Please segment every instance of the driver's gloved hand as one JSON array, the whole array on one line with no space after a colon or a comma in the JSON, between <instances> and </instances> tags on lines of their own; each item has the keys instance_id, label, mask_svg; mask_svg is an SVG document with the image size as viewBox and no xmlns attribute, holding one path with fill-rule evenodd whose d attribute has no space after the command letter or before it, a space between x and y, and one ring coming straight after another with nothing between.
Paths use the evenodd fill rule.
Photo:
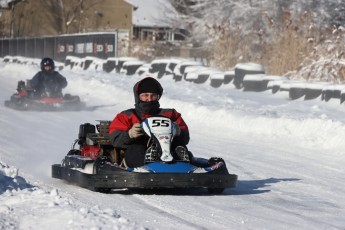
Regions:
<instances>
[{"instance_id":1,"label":"driver's gloved hand","mask_svg":"<svg viewBox=\"0 0 345 230\"><path fill-rule=\"evenodd\" d=\"M135 123L132 127L128 132L130 138L132 139L137 138L143 135L143 131L141 125L139 123Z\"/></svg>"}]
</instances>

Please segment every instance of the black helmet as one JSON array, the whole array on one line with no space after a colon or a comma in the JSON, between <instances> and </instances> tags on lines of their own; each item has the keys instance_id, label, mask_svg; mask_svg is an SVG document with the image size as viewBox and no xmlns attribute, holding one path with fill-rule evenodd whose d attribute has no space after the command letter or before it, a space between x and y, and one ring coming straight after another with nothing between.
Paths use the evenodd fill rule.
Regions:
<instances>
[{"instance_id":1,"label":"black helmet","mask_svg":"<svg viewBox=\"0 0 345 230\"><path fill-rule=\"evenodd\" d=\"M55 64L53 60L51 58L47 57L43 58L40 64L41 70L44 70L45 65L46 66L50 66L52 70L53 69L55 68Z\"/></svg>"},{"instance_id":2,"label":"black helmet","mask_svg":"<svg viewBox=\"0 0 345 230\"><path fill-rule=\"evenodd\" d=\"M146 77L135 84L133 88L134 95L135 101L135 106L136 110L140 113L149 114L154 114L159 112L160 107L159 100L161 97L163 93L163 89L160 83L155 79L151 77ZM158 100L147 102L140 101L139 96L139 94L144 92L157 93L159 96Z\"/></svg>"}]
</instances>

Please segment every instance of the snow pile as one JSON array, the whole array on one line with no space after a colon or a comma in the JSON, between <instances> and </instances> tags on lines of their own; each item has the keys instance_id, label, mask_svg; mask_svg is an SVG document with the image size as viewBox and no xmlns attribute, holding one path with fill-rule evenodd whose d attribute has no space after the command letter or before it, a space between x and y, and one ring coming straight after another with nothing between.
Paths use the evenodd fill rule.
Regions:
<instances>
[{"instance_id":1,"label":"snow pile","mask_svg":"<svg viewBox=\"0 0 345 230\"><path fill-rule=\"evenodd\" d=\"M10 192L14 190L21 190L32 187L31 185L27 183L25 179L19 176L18 175L18 169L14 168L15 167L10 167L4 163L3 164L0 160L0 194L1 194L5 192Z\"/></svg>"},{"instance_id":2,"label":"snow pile","mask_svg":"<svg viewBox=\"0 0 345 230\"><path fill-rule=\"evenodd\" d=\"M127 219L123 218L112 209L103 209L97 206L86 208L74 203L74 201L68 198L64 198L59 195L58 189L53 189L49 192L43 190L36 186L31 185L22 177L18 175L18 169L11 167L0 161L0 229L145 229L135 225L134 223L130 223Z\"/></svg>"}]
</instances>

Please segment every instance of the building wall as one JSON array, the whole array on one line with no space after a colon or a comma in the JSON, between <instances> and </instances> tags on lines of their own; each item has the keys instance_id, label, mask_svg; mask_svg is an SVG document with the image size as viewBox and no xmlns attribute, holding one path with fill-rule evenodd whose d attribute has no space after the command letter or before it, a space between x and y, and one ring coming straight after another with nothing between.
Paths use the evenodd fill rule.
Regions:
<instances>
[{"instance_id":1,"label":"building wall","mask_svg":"<svg viewBox=\"0 0 345 230\"><path fill-rule=\"evenodd\" d=\"M96 31L113 31L117 29L125 29L131 32L132 28L132 9L134 7L124 0L84 0L81 6L80 0L33 0L31 1L25 1L21 2L15 6L14 11L13 36L18 37L52 35L66 34L87 32ZM11 25L5 25L8 29L9 34Z\"/></svg>"},{"instance_id":2,"label":"building wall","mask_svg":"<svg viewBox=\"0 0 345 230\"><path fill-rule=\"evenodd\" d=\"M8 25L10 25L10 10L8 9L1 9L0 14L1 12L0 19L0 36L3 37L8 37L9 35L9 29Z\"/></svg>"}]
</instances>

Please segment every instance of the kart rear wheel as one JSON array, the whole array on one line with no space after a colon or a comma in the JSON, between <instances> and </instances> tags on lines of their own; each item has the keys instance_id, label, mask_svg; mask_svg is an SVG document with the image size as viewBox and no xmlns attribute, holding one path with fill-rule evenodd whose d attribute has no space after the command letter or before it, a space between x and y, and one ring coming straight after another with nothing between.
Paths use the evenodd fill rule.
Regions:
<instances>
[{"instance_id":1,"label":"kart rear wheel","mask_svg":"<svg viewBox=\"0 0 345 230\"><path fill-rule=\"evenodd\" d=\"M226 189L224 188L208 188L208 192L212 194L220 194Z\"/></svg>"},{"instance_id":2,"label":"kart rear wheel","mask_svg":"<svg viewBox=\"0 0 345 230\"><path fill-rule=\"evenodd\" d=\"M106 193L104 194L110 193L111 189L109 188L94 188L95 191L101 193Z\"/></svg>"}]
</instances>

